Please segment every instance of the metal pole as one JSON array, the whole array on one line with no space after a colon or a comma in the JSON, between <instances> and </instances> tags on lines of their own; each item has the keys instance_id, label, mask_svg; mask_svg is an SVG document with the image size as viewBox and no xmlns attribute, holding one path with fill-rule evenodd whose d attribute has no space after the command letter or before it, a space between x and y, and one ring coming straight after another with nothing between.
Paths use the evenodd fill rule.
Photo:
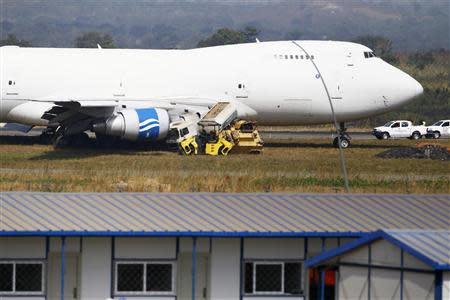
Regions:
<instances>
[{"instance_id":1,"label":"metal pole","mask_svg":"<svg viewBox=\"0 0 450 300\"><path fill-rule=\"evenodd\" d=\"M61 289L60 294L61 292L60 299L63 300L64 300L64 292L65 288L64 284L65 278L65 238L63 235L61 238Z\"/></svg>"},{"instance_id":2,"label":"metal pole","mask_svg":"<svg viewBox=\"0 0 450 300\"><path fill-rule=\"evenodd\" d=\"M197 259L196 254L197 243L196 237L193 237L193 241L192 260L192 300L195 300L196 298L196 257Z\"/></svg>"},{"instance_id":3,"label":"metal pole","mask_svg":"<svg viewBox=\"0 0 450 300\"><path fill-rule=\"evenodd\" d=\"M321 283L320 298L321 300L325 300L325 269L322 269L321 272Z\"/></svg>"}]
</instances>

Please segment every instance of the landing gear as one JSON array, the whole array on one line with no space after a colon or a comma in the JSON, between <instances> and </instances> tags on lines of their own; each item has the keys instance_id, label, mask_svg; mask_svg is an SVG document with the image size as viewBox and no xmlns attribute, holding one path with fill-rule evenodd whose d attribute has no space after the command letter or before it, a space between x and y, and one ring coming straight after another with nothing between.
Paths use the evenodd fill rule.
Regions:
<instances>
[{"instance_id":1,"label":"landing gear","mask_svg":"<svg viewBox=\"0 0 450 300\"><path fill-rule=\"evenodd\" d=\"M333 141L333 146L337 148L339 148L339 146L344 149L349 147L351 144L351 139L350 135L346 132L345 124L341 122L338 131L339 137L335 137Z\"/></svg>"},{"instance_id":2,"label":"landing gear","mask_svg":"<svg viewBox=\"0 0 450 300\"><path fill-rule=\"evenodd\" d=\"M54 127L46 127L42 132L39 137L39 142L43 144L51 144L54 139L56 130Z\"/></svg>"},{"instance_id":3,"label":"landing gear","mask_svg":"<svg viewBox=\"0 0 450 300\"><path fill-rule=\"evenodd\" d=\"M89 136L84 132L79 133L70 135L65 134L65 131L63 127L58 127L55 132L54 134L53 145L55 149L62 149L68 147L78 147L85 146L89 141Z\"/></svg>"}]
</instances>

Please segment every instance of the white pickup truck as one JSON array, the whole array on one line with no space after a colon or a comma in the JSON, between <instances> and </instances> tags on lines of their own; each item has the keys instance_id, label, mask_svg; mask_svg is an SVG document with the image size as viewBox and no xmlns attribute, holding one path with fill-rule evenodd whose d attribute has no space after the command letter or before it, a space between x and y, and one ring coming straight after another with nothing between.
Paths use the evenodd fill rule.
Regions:
<instances>
[{"instance_id":1,"label":"white pickup truck","mask_svg":"<svg viewBox=\"0 0 450 300\"><path fill-rule=\"evenodd\" d=\"M428 138L433 138L437 139L441 137L445 137L449 138L450 136L450 120L441 120L437 122L430 126L428 126L426 136Z\"/></svg>"},{"instance_id":2,"label":"white pickup truck","mask_svg":"<svg viewBox=\"0 0 450 300\"><path fill-rule=\"evenodd\" d=\"M423 125L414 126L411 121L401 120L391 121L382 126L374 128L372 133L376 138L381 139L398 138L402 138L419 139L427 133L427 127Z\"/></svg>"}]
</instances>

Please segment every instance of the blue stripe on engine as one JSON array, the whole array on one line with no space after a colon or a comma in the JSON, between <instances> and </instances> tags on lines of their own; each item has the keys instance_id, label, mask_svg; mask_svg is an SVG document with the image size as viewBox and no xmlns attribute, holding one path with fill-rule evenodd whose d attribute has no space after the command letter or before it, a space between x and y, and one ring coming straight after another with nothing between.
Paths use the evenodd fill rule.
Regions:
<instances>
[{"instance_id":1,"label":"blue stripe on engine","mask_svg":"<svg viewBox=\"0 0 450 300\"><path fill-rule=\"evenodd\" d=\"M139 130L138 139L156 139L159 135L159 129L160 127L158 115L154 108L150 108L146 109L135 109L138 116L139 122Z\"/></svg>"}]
</instances>

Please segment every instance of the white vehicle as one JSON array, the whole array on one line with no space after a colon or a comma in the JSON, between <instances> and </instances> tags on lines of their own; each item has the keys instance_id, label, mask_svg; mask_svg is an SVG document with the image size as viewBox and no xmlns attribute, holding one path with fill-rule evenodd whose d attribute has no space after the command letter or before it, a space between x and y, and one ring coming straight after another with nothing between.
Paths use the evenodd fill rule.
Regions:
<instances>
[{"instance_id":1,"label":"white vehicle","mask_svg":"<svg viewBox=\"0 0 450 300\"><path fill-rule=\"evenodd\" d=\"M427 133L427 128L423 125L414 126L411 121L401 120L391 121L382 126L373 129L373 135L379 139L400 138L406 138L415 139L415 140L419 139Z\"/></svg>"},{"instance_id":2,"label":"white vehicle","mask_svg":"<svg viewBox=\"0 0 450 300\"><path fill-rule=\"evenodd\" d=\"M441 137L450 137L450 120L440 120L427 128L427 132L426 136L430 138L434 138L437 139Z\"/></svg>"},{"instance_id":3,"label":"white vehicle","mask_svg":"<svg viewBox=\"0 0 450 300\"><path fill-rule=\"evenodd\" d=\"M48 132L54 132L55 145L63 145L73 139L83 138L85 131L91 130L102 139L113 136L131 140L166 140L170 124L185 112L194 113L207 111L218 102L229 102L235 105L238 119L257 121L261 125L295 125L332 123L333 119L330 106L332 101L337 120L341 126L342 140L348 141L344 131L344 122L355 120L390 111L412 100L423 93L423 87L407 74L376 57L369 48L355 43L326 41L276 41L222 46L185 50L76 49L46 48L22 48L14 46L0 47L0 122L17 123L33 126L38 125L48 126Z\"/></svg>"},{"instance_id":4,"label":"white vehicle","mask_svg":"<svg viewBox=\"0 0 450 300\"><path fill-rule=\"evenodd\" d=\"M182 141L190 137L198 135L198 124L197 124L200 119L200 114L186 114L181 114L180 119L171 123L168 135L165 141L170 144L177 145Z\"/></svg>"}]
</instances>

